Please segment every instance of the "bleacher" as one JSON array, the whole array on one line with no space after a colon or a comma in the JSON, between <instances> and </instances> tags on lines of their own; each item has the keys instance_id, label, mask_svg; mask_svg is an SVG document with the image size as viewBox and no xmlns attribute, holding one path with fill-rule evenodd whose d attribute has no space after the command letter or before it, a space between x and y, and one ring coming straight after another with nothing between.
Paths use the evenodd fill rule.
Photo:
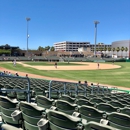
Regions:
<instances>
[{"instance_id":1,"label":"bleacher","mask_svg":"<svg viewBox=\"0 0 130 130\"><path fill-rule=\"evenodd\" d=\"M122 58L118 58L114 59L112 58L108 58L92 57L63 57L62 55L62 57L54 55L52 56L46 55L48 56L16 56L18 57L12 56L0 56L0 61L13 61L15 59L18 61L60 61L69 62L67 61L72 62L82 62L80 61L87 62L114 62L112 61L117 62L126 62L126 59Z\"/></svg>"},{"instance_id":2,"label":"bleacher","mask_svg":"<svg viewBox=\"0 0 130 130\"><path fill-rule=\"evenodd\" d=\"M84 84L75 83L71 82L53 81L41 79L28 78L24 77L17 77L4 75L0 75L0 104L1 122L0 126L2 130L130 130L130 94L126 93L118 93L118 90L111 89L106 86L99 86L95 85L87 86Z\"/></svg>"}]
</instances>

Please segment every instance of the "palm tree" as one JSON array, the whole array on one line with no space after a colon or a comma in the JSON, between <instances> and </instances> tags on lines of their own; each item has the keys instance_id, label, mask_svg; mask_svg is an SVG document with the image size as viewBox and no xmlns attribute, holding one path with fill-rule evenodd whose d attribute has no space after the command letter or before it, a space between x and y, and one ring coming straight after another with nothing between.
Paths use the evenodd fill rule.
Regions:
<instances>
[{"instance_id":1,"label":"palm tree","mask_svg":"<svg viewBox=\"0 0 130 130\"><path fill-rule=\"evenodd\" d=\"M109 47L108 48L109 54L110 52L112 49L113 48Z\"/></svg>"},{"instance_id":2,"label":"palm tree","mask_svg":"<svg viewBox=\"0 0 130 130\"><path fill-rule=\"evenodd\" d=\"M53 45L50 49L50 51L55 51L55 47L54 49Z\"/></svg>"},{"instance_id":3,"label":"palm tree","mask_svg":"<svg viewBox=\"0 0 130 130\"><path fill-rule=\"evenodd\" d=\"M101 52L104 51L104 48L101 48Z\"/></svg>"},{"instance_id":4,"label":"palm tree","mask_svg":"<svg viewBox=\"0 0 130 130\"><path fill-rule=\"evenodd\" d=\"M115 49L116 48L112 48L113 54L115 50Z\"/></svg>"},{"instance_id":5,"label":"palm tree","mask_svg":"<svg viewBox=\"0 0 130 130\"><path fill-rule=\"evenodd\" d=\"M109 50L105 47L104 50L106 55L106 51Z\"/></svg>"},{"instance_id":6,"label":"palm tree","mask_svg":"<svg viewBox=\"0 0 130 130\"><path fill-rule=\"evenodd\" d=\"M96 48L97 53L99 50L99 48Z\"/></svg>"},{"instance_id":7,"label":"palm tree","mask_svg":"<svg viewBox=\"0 0 130 130\"><path fill-rule=\"evenodd\" d=\"M126 51L126 56L127 58L127 53L128 49L126 46L124 50Z\"/></svg>"},{"instance_id":8,"label":"palm tree","mask_svg":"<svg viewBox=\"0 0 130 130\"><path fill-rule=\"evenodd\" d=\"M122 54L120 55L123 56L123 51L126 49L123 47L121 47Z\"/></svg>"},{"instance_id":9,"label":"palm tree","mask_svg":"<svg viewBox=\"0 0 130 130\"><path fill-rule=\"evenodd\" d=\"M45 49L45 50L49 51L50 50L50 46L46 46Z\"/></svg>"},{"instance_id":10,"label":"palm tree","mask_svg":"<svg viewBox=\"0 0 130 130\"><path fill-rule=\"evenodd\" d=\"M117 53L117 57L118 57L118 53L120 50L120 48L118 46L116 49Z\"/></svg>"},{"instance_id":11,"label":"palm tree","mask_svg":"<svg viewBox=\"0 0 130 130\"><path fill-rule=\"evenodd\" d=\"M45 48L43 47L39 46L37 50L40 51L45 51Z\"/></svg>"}]
</instances>

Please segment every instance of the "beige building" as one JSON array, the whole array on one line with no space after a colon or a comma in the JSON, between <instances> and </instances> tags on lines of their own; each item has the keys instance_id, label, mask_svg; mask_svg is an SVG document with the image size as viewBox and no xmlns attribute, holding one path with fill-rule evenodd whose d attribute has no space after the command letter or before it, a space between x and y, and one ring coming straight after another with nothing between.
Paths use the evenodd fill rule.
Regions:
<instances>
[{"instance_id":1,"label":"beige building","mask_svg":"<svg viewBox=\"0 0 130 130\"><path fill-rule=\"evenodd\" d=\"M60 42L54 43L55 52L56 51L62 51L69 52L73 52L77 51L78 53L78 48L83 47L88 47L90 44L90 42L74 42L66 41L62 41L64 42Z\"/></svg>"}]
</instances>

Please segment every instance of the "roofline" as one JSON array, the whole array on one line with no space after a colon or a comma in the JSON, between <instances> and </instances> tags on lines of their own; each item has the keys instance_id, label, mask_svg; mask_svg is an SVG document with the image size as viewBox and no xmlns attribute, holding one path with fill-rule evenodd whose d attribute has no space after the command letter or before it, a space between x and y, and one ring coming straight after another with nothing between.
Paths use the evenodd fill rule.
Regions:
<instances>
[{"instance_id":1,"label":"roofline","mask_svg":"<svg viewBox=\"0 0 130 130\"><path fill-rule=\"evenodd\" d=\"M117 42L121 42L126 41L130 42L130 38L129 40L122 40L114 41L111 43Z\"/></svg>"},{"instance_id":2,"label":"roofline","mask_svg":"<svg viewBox=\"0 0 130 130\"><path fill-rule=\"evenodd\" d=\"M91 42L84 41L80 42L82 41L60 41L62 42L57 42L53 44L64 43L66 42L67 44L67 42L72 43L89 43Z\"/></svg>"}]
</instances>

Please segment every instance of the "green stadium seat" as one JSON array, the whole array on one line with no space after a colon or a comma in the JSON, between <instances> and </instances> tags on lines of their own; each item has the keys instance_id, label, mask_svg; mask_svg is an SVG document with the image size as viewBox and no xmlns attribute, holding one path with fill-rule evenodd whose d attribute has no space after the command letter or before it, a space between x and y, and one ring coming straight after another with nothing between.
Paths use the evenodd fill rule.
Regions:
<instances>
[{"instance_id":1,"label":"green stadium seat","mask_svg":"<svg viewBox=\"0 0 130 130\"><path fill-rule=\"evenodd\" d=\"M76 104L80 106L84 105L91 106L93 107L94 105L95 104L85 99L80 99L78 100L77 100Z\"/></svg>"},{"instance_id":2,"label":"green stadium seat","mask_svg":"<svg viewBox=\"0 0 130 130\"><path fill-rule=\"evenodd\" d=\"M108 97L102 97L102 100L107 101L105 102L112 101L112 99Z\"/></svg>"},{"instance_id":3,"label":"green stadium seat","mask_svg":"<svg viewBox=\"0 0 130 130\"><path fill-rule=\"evenodd\" d=\"M99 121L103 118L103 114L105 114L105 112L101 111L100 111L97 109L93 107L89 106L81 105L83 106L79 107L79 112L81 116L81 118L86 119L88 123L90 121L101 122Z\"/></svg>"},{"instance_id":4,"label":"green stadium seat","mask_svg":"<svg viewBox=\"0 0 130 130\"><path fill-rule=\"evenodd\" d=\"M122 99L130 103L130 97L128 98L124 98Z\"/></svg>"},{"instance_id":5,"label":"green stadium seat","mask_svg":"<svg viewBox=\"0 0 130 130\"><path fill-rule=\"evenodd\" d=\"M27 93L25 92L16 92L16 96L17 100L22 101L27 101ZM16 86L18 87L15 87L15 89L23 90L24 88L19 87L21 86Z\"/></svg>"},{"instance_id":6,"label":"green stadium seat","mask_svg":"<svg viewBox=\"0 0 130 130\"><path fill-rule=\"evenodd\" d=\"M7 92L7 95L8 97L13 99L16 98L16 92L12 91L11 92ZM14 85L10 86L12 85L8 85L7 84L6 89L12 89L13 90L14 89Z\"/></svg>"},{"instance_id":7,"label":"green stadium seat","mask_svg":"<svg viewBox=\"0 0 130 130\"><path fill-rule=\"evenodd\" d=\"M123 108L127 105L125 105L118 101L109 101L111 102L106 102L109 104L115 107Z\"/></svg>"},{"instance_id":8,"label":"green stadium seat","mask_svg":"<svg viewBox=\"0 0 130 130\"><path fill-rule=\"evenodd\" d=\"M101 104L97 104L95 107L99 110L109 113L114 112L118 112L116 111L120 108L118 108L106 103L99 103Z\"/></svg>"},{"instance_id":9,"label":"green stadium seat","mask_svg":"<svg viewBox=\"0 0 130 130\"><path fill-rule=\"evenodd\" d=\"M78 99L84 99L89 100L90 98L86 96L80 95L79 95L75 98Z\"/></svg>"},{"instance_id":10,"label":"green stadium seat","mask_svg":"<svg viewBox=\"0 0 130 130\"><path fill-rule=\"evenodd\" d=\"M2 122L6 124L6 123L17 127L21 127L21 125L22 125L20 121L22 119L15 121L14 122L12 118L11 115L14 111L18 109L17 107L18 103L18 101L16 100L12 100L7 97L0 96L0 106L1 112Z\"/></svg>"},{"instance_id":11,"label":"green stadium seat","mask_svg":"<svg viewBox=\"0 0 130 130\"><path fill-rule=\"evenodd\" d=\"M66 101L62 100L57 100L55 104L56 107L58 111L64 112L64 113L72 115L72 113L76 110L74 109L78 106L76 104L72 104Z\"/></svg>"},{"instance_id":12,"label":"green stadium seat","mask_svg":"<svg viewBox=\"0 0 130 130\"><path fill-rule=\"evenodd\" d=\"M126 114L130 116L130 107L126 107L124 108L120 108L120 113Z\"/></svg>"},{"instance_id":13,"label":"green stadium seat","mask_svg":"<svg viewBox=\"0 0 130 130\"><path fill-rule=\"evenodd\" d=\"M14 98L16 97L16 95L14 96L13 92L6 92L6 95L11 98L11 97ZM10 84L6 84L4 88L7 89L13 89L13 88Z\"/></svg>"},{"instance_id":14,"label":"green stadium seat","mask_svg":"<svg viewBox=\"0 0 130 130\"><path fill-rule=\"evenodd\" d=\"M111 126L101 124L96 122L91 121L91 122L88 123L84 125L84 130L120 130L113 127L109 127Z\"/></svg>"},{"instance_id":15,"label":"green stadium seat","mask_svg":"<svg viewBox=\"0 0 130 130\"><path fill-rule=\"evenodd\" d=\"M33 88L33 89L35 93L35 95L41 95L46 96L45 90L44 89L39 87L37 87Z\"/></svg>"},{"instance_id":16,"label":"green stadium seat","mask_svg":"<svg viewBox=\"0 0 130 130\"><path fill-rule=\"evenodd\" d=\"M108 125L122 130L130 130L130 116L128 116L128 115L115 112L113 112L107 115Z\"/></svg>"},{"instance_id":17,"label":"green stadium seat","mask_svg":"<svg viewBox=\"0 0 130 130\"><path fill-rule=\"evenodd\" d=\"M90 102L95 103L99 103L97 104L101 103L105 103L105 101L100 98L93 97L95 98L90 99Z\"/></svg>"},{"instance_id":18,"label":"green stadium seat","mask_svg":"<svg viewBox=\"0 0 130 130\"><path fill-rule=\"evenodd\" d=\"M115 96L114 97L113 95L109 97L113 100L119 100L119 98Z\"/></svg>"},{"instance_id":19,"label":"green stadium seat","mask_svg":"<svg viewBox=\"0 0 130 130\"><path fill-rule=\"evenodd\" d=\"M82 128L81 118L71 116L71 115L66 114L62 112L50 110L47 112L47 117L49 121L49 125L51 130L77 130L78 128Z\"/></svg>"},{"instance_id":20,"label":"green stadium seat","mask_svg":"<svg viewBox=\"0 0 130 130\"><path fill-rule=\"evenodd\" d=\"M3 129L1 130L23 130L25 129L15 127L11 125L7 124L2 124L1 128Z\"/></svg>"},{"instance_id":21,"label":"green stadium seat","mask_svg":"<svg viewBox=\"0 0 130 130\"><path fill-rule=\"evenodd\" d=\"M88 95L87 96L87 97L92 98L96 98L98 96L95 94L90 94Z\"/></svg>"},{"instance_id":22,"label":"green stadium seat","mask_svg":"<svg viewBox=\"0 0 130 130\"><path fill-rule=\"evenodd\" d=\"M68 102L73 104L75 102L75 98L73 98L67 95L63 95L58 99L63 100L68 101Z\"/></svg>"},{"instance_id":23,"label":"green stadium seat","mask_svg":"<svg viewBox=\"0 0 130 130\"><path fill-rule=\"evenodd\" d=\"M53 105L51 104L55 101L52 99L50 99L44 96L40 95L39 94L36 98L36 102L38 106L48 109Z\"/></svg>"},{"instance_id":24,"label":"green stadium seat","mask_svg":"<svg viewBox=\"0 0 130 130\"><path fill-rule=\"evenodd\" d=\"M39 130L38 126L37 125L38 121L45 115L45 108L40 107L27 102L21 101L19 105L20 109L22 112L22 116L24 120L24 126L26 130Z\"/></svg>"},{"instance_id":25,"label":"green stadium seat","mask_svg":"<svg viewBox=\"0 0 130 130\"><path fill-rule=\"evenodd\" d=\"M128 106L126 105L130 105L130 104L127 100L121 99L118 101L122 103L122 104Z\"/></svg>"},{"instance_id":26,"label":"green stadium seat","mask_svg":"<svg viewBox=\"0 0 130 130\"><path fill-rule=\"evenodd\" d=\"M54 99L59 99L60 95L60 93L58 92L53 92L55 91L51 92L51 98ZM47 96L48 98L49 96L49 92Z\"/></svg>"}]
</instances>

